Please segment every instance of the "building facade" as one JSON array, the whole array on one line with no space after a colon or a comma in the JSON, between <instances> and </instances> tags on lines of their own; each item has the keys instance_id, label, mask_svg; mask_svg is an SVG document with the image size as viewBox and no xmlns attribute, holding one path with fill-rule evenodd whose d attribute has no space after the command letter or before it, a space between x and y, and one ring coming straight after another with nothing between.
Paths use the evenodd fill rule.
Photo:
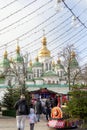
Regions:
<instances>
[{"instance_id":1,"label":"building facade","mask_svg":"<svg viewBox=\"0 0 87 130\"><path fill-rule=\"evenodd\" d=\"M0 92L2 96L6 89L7 86L12 85L15 87L19 86L20 87L24 84L27 86L29 91L37 90L41 88L46 88L55 92L60 93L66 94L69 92L69 88L67 74L66 68L63 65L59 57L58 57L57 61L53 61L53 57L52 59L50 50L48 50L47 45L47 40L45 36L44 35L41 42L42 44L42 46L34 60L33 62L30 58L28 62L28 57L26 57L24 58L20 53L20 49L19 45L17 45L16 50L16 57L14 58L9 59L8 56L7 50L5 50L3 59L2 60L0 64ZM72 70L72 74L76 71L78 70L78 63L75 57L75 53L73 53L72 58L72 64L71 62Z\"/></svg>"}]
</instances>

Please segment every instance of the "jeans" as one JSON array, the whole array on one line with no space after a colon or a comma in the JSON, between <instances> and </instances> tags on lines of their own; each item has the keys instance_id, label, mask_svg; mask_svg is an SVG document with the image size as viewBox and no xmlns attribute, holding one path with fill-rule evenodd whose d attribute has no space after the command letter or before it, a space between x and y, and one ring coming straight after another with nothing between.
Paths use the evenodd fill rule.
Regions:
<instances>
[{"instance_id":1,"label":"jeans","mask_svg":"<svg viewBox=\"0 0 87 130\"><path fill-rule=\"evenodd\" d=\"M46 108L46 118L48 121L51 117L51 109L50 108Z\"/></svg>"},{"instance_id":2,"label":"jeans","mask_svg":"<svg viewBox=\"0 0 87 130\"><path fill-rule=\"evenodd\" d=\"M30 125L30 130L34 130L34 123L33 123L31 124Z\"/></svg>"},{"instance_id":3,"label":"jeans","mask_svg":"<svg viewBox=\"0 0 87 130\"><path fill-rule=\"evenodd\" d=\"M24 130L25 125L26 115L19 115L21 116L16 116L17 128L21 128L19 129Z\"/></svg>"},{"instance_id":4,"label":"jeans","mask_svg":"<svg viewBox=\"0 0 87 130\"><path fill-rule=\"evenodd\" d=\"M40 114L36 114L37 118L38 123L40 120Z\"/></svg>"}]
</instances>

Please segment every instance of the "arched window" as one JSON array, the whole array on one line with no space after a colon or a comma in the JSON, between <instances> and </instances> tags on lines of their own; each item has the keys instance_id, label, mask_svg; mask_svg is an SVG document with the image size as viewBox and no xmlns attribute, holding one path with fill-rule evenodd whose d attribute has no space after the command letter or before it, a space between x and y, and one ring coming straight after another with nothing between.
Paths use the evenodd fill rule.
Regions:
<instances>
[{"instance_id":1,"label":"arched window","mask_svg":"<svg viewBox=\"0 0 87 130\"><path fill-rule=\"evenodd\" d=\"M57 83L58 85L58 80Z\"/></svg>"},{"instance_id":2,"label":"arched window","mask_svg":"<svg viewBox=\"0 0 87 130\"><path fill-rule=\"evenodd\" d=\"M52 81L48 80L48 84L51 84L51 82Z\"/></svg>"},{"instance_id":3,"label":"arched window","mask_svg":"<svg viewBox=\"0 0 87 130\"><path fill-rule=\"evenodd\" d=\"M55 84L55 81L53 81L53 84Z\"/></svg>"},{"instance_id":4,"label":"arched window","mask_svg":"<svg viewBox=\"0 0 87 130\"><path fill-rule=\"evenodd\" d=\"M49 70L51 70L51 64L49 64Z\"/></svg>"},{"instance_id":5,"label":"arched window","mask_svg":"<svg viewBox=\"0 0 87 130\"><path fill-rule=\"evenodd\" d=\"M46 62L46 70L48 70L48 64Z\"/></svg>"}]
</instances>

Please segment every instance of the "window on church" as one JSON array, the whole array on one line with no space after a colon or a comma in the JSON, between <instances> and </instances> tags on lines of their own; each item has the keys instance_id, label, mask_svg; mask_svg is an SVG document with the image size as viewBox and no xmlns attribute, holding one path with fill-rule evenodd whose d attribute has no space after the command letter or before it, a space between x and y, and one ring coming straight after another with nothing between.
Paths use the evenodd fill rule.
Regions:
<instances>
[{"instance_id":1,"label":"window on church","mask_svg":"<svg viewBox=\"0 0 87 130\"><path fill-rule=\"evenodd\" d=\"M48 70L48 64L46 62L46 70Z\"/></svg>"},{"instance_id":2,"label":"window on church","mask_svg":"<svg viewBox=\"0 0 87 130\"><path fill-rule=\"evenodd\" d=\"M18 72L20 72L20 67L18 65Z\"/></svg>"},{"instance_id":3,"label":"window on church","mask_svg":"<svg viewBox=\"0 0 87 130\"><path fill-rule=\"evenodd\" d=\"M48 80L48 84L51 84L51 82L52 81Z\"/></svg>"},{"instance_id":4,"label":"window on church","mask_svg":"<svg viewBox=\"0 0 87 130\"><path fill-rule=\"evenodd\" d=\"M58 85L58 80L57 83Z\"/></svg>"},{"instance_id":5,"label":"window on church","mask_svg":"<svg viewBox=\"0 0 87 130\"><path fill-rule=\"evenodd\" d=\"M49 64L49 70L51 70L51 64Z\"/></svg>"},{"instance_id":6,"label":"window on church","mask_svg":"<svg viewBox=\"0 0 87 130\"><path fill-rule=\"evenodd\" d=\"M59 76L59 72L57 72L58 78Z\"/></svg>"},{"instance_id":7,"label":"window on church","mask_svg":"<svg viewBox=\"0 0 87 130\"><path fill-rule=\"evenodd\" d=\"M31 79L31 75L30 74L28 78Z\"/></svg>"},{"instance_id":8,"label":"window on church","mask_svg":"<svg viewBox=\"0 0 87 130\"><path fill-rule=\"evenodd\" d=\"M37 69L37 77L39 77L39 69Z\"/></svg>"},{"instance_id":9,"label":"window on church","mask_svg":"<svg viewBox=\"0 0 87 130\"><path fill-rule=\"evenodd\" d=\"M42 74L42 70L40 68L40 77Z\"/></svg>"},{"instance_id":10,"label":"window on church","mask_svg":"<svg viewBox=\"0 0 87 130\"><path fill-rule=\"evenodd\" d=\"M55 84L55 81L53 81L53 84Z\"/></svg>"},{"instance_id":11,"label":"window on church","mask_svg":"<svg viewBox=\"0 0 87 130\"><path fill-rule=\"evenodd\" d=\"M36 77L36 74L34 72L34 77Z\"/></svg>"},{"instance_id":12,"label":"window on church","mask_svg":"<svg viewBox=\"0 0 87 130\"><path fill-rule=\"evenodd\" d=\"M60 74L62 75L60 75L62 78L63 73L62 70Z\"/></svg>"}]
</instances>

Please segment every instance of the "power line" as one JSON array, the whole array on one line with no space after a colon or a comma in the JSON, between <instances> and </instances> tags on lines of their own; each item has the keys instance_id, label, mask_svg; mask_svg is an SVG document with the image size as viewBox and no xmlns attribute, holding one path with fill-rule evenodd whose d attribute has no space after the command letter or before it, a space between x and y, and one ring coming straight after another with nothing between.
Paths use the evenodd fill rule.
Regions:
<instances>
[{"instance_id":1,"label":"power line","mask_svg":"<svg viewBox=\"0 0 87 130\"><path fill-rule=\"evenodd\" d=\"M34 2L38 1L36 0L33 1L22 8L18 10L6 17L0 20L1 23L3 21L14 15L18 13L29 6L33 4L34 4Z\"/></svg>"},{"instance_id":2,"label":"power line","mask_svg":"<svg viewBox=\"0 0 87 130\"><path fill-rule=\"evenodd\" d=\"M24 25L25 24L29 22L34 19L35 19L36 16L36 18L44 13L45 13L53 8L52 6L50 7L45 11L44 9L44 11L40 13L35 16L34 16L31 18L27 20L22 23L19 23L17 26L7 30L1 33L0 34L1 35L11 31L12 30Z\"/></svg>"},{"instance_id":3,"label":"power line","mask_svg":"<svg viewBox=\"0 0 87 130\"><path fill-rule=\"evenodd\" d=\"M18 37L19 39L25 35L29 34L28 33L36 28L37 28L42 25L42 24L46 22L50 19L54 17L56 15L58 15L56 13L52 15L44 21L30 30L25 33L24 33L16 38L16 39L14 39L11 41L4 44L4 45L6 44L10 44L12 41L13 43ZM1 45L0 47L2 47Z\"/></svg>"},{"instance_id":4,"label":"power line","mask_svg":"<svg viewBox=\"0 0 87 130\"><path fill-rule=\"evenodd\" d=\"M79 19L80 18L76 16L74 12L73 12L71 8L69 8L69 7L64 0L61 1L64 3L64 4L69 10L73 15L74 16L75 16L82 25L87 29L86 25Z\"/></svg>"},{"instance_id":5,"label":"power line","mask_svg":"<svg viewBox=\"0 0 87 130\"><path fill-rule=\"evenodd\" d=\"M0 8L0 10L2 10L6 8L14 3L18 1L19 0L15 0L11 2Z\"/></svg>"},{"instance_id":6,"label":"power line","mask_svg":"<svg viewBox=\"0 0 87 130\"><path fill-rule=\"evenodd\" d=\"M66 35L66 32L70 33L68 32L72 29L71 28L69 29L65 32L61 34L59 38L61 38L61 37ZM54 31L52 30L51 28L50 32ZM72 35L73 36L72 39L75 37ZM30 29L29 34L31 31ZM58 25L61 26L61 24ZM42 25L44 24L43 22ZM33 29L35 29L34 27ZM78 38L77 40L79 40ZM64 23L65 25L65 22ZM81 23L81 25L82 25L82 24ZM34 33L35 33L35 32L34 31ZM65 34L64 35L64 33L65 33ZM79 36L79 33L78 34ZM25 35L26 35L26 34L25 33ZM20 36L20 38L21 38L21 37ZM83 40L83 37L82 38ZM16 39L15 38L15 40L16 40ZM61 44L62 46L62 43Z\"/></svg>"},{"instance_id":7,"label":"power line","mask_svg":"<svg viewBox=\"0 0 87 130\"><path fill-rule=\"evenodd\" d=\"M47 5L47 3L50 3L52 1L50 0L50 1L44 4L30 13L16 21L7 26L6 26L1 29L0 28L0 32L14 25L18 23L27 17L35 13L37 13L35 12L41 9L41 8Z\"/></svg>"}]
</instances>

